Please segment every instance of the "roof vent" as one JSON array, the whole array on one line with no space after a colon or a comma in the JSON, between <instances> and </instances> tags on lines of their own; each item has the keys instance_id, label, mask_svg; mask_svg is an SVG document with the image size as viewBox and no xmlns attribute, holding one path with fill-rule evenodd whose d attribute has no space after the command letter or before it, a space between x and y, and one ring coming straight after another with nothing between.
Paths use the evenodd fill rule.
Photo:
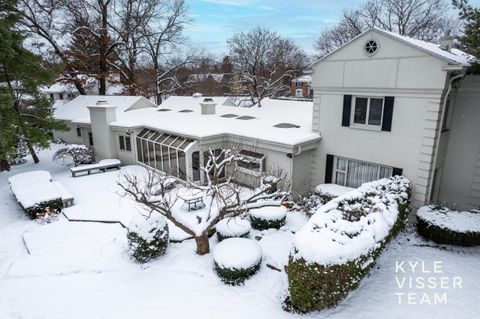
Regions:
<instances>
[{"instance_id":1,"label":"roof vent","mask_svg":"<svg viewBox=\"0 0 480 319\"><path fill-rule=\"evenodd\" d=\"M212 98L206 98L202 101L204 102L200 102L201 108L201 114L207 115L211 114L215 114L216 104L213 100Z\"/></svg>"},{"instance_id":2,"label":"roof vent","mask_svg":"<svg viewBox=\"0 0 480 319\"><path fill-rule=\"evenodd\" d=\"M97 100L96 105L108 105L108 102L105 100Z\"/></svg>"},{"instance_id":3,"label":"roof vent","mask_svg":"<svg viewBox=\"0 0 480 319\"><path fill-rule=\"evenodd\" d=\"M440 41L440 47L442 50L450 52L453 46L453 38L449 36L445 36L447 37L443 37Z\"/></svg>"}]
</instances>

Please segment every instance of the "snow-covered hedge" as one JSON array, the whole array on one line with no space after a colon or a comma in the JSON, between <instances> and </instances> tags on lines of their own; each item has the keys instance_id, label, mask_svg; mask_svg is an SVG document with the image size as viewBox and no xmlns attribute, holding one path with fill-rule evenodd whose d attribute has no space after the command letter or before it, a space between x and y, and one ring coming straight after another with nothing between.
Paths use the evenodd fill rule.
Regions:
<instances>
[{"instance_id":1,"label":"snow-covered hedge","mask_svg":"<svg viewBox=\"0 0 480 319\"><path fill-rule=\"evenodd\" d=\"M323 205L337 197L342 195L350 191L354 190L354 188L333 184L321 184L316 186L314 192L303 197L299 199L296 203L310 216L316 212L319 207Z\"/></svg>"},{"instance_id":2,"label":"snow-covered hedge","mask_svg":"<svg viewBox=\"0 0 480 319\"><path fill-rule=\"evenodd\" d=\"M250 221L237 217L233 218L226 218L217 223L216 227L217 236L219 241L229 238L240 237L247 237L251 229Z\"/></svg>"},{"instance_id":3,"label":"snow-covered hedge","mask_svg":"<svg viewBox=\"0 0 480 319\"><path fill-rule=\"evenodd\" d=\"M272 207L264 207L256 209L252 209L249 211L250 215L251 226L255 229L259 230L263 230L273 228L278 229L285 225L286 216L287 210L284 206Z\"/></svg>"},{"instance_id":4,"label":"snow-covered hedge","mask_svg":"<svg viewBox=\"0 0 480 319\"><path fill-rule=\"evenodd\" d=\"M167 248L169 241L168 225L164 217L157 214L147 218L140 216L135 216L129 224L127 236L129 244L129 249L132 256L135 260L142 263L147 262L154 258L164 254Z\"/></svg>"},{"instance_id":5,"label":"snow-covered hedge","mask_svg":"<svg viewBox=\"0 0 480 319\"><path fill-rule=\"evenodd\" d=\"M262 252L261 248L257 242L246 238L230 238L224 240L217 245L213 253L215 268L216 272L223 282L233 285L243 284L245 280L254 275L260 268L262 257Z\"/></svg>"},{"instance_id":6,"label":"snow-covered hedge","mask_svg":"<svg viewBox=\"0 0 480 319\"><path fill-rule=\"evenodd\" d=\"M436 206L424 206L417 210L417 230L419 234L428 239L440 244L445 244L465 246L476 246L480 245L480 213L474 213L466 211L452 211L447 208Z\"/></svg>"},{"instance_id":7,"label":"snow-covered hedge","mask_svg":"<svg viewBox=\"0 0 480 319\"><path fill-rule=\"evenodd\" d=\"M59 213L63 207L62 195L54 185L52 182L52 178L49 172L42 170L38 170L19 174L13 176L8 179L11 190L19 204L29 218L35 219L46 214Z\"/></svg>"},{"instance_id":8,"label":"snow-covered hedge","mask_svg":"<svg viewBox=\"0 0 480 319\"><path fill-rule=\"evenodd\" d=\"M318 209L305 226L296 233L294 239L288 267L288 275L290 298L287 302L293 309L305 312L323 309L334 306L359 284L360 280L366 275L388 240L393 236L405 225L408 213L409 200L411 191L409 181L402 177L396 176L390 178L364 184L359 188L336 198Z\"/></svg>"},{"instance_id":9,"label":"snow-covered hedge","mask_svg":"<svg viewBox=\"0 0 480 319\"><path fill-rule=\"evenodd\" d=\"M95 163L95 158L93 149L81 144L69 144L64 147L57 150L54 154L52 159L55 161L58 161L64 164L71 164L72 161L75 166L86 164L91 164Z\"/></svg>"}]
</instances>

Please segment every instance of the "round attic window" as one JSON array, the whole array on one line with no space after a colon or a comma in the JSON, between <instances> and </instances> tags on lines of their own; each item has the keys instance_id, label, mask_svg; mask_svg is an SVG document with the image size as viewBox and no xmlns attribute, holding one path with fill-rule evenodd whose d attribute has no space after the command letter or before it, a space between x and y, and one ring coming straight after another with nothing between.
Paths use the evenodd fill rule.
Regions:
<instances>
[{"instance_id":1,"label":"round attic window","mask_svg":"<svg viewBox=\"0 0 480 319\"><path fill-rule=\"evenodd\" d=\"M367 41L364 46L364 51L368 56L372 56L378 52L379 46L378 42L376 40L372 39L371 39Z\"/></svg>"}]
</instances>

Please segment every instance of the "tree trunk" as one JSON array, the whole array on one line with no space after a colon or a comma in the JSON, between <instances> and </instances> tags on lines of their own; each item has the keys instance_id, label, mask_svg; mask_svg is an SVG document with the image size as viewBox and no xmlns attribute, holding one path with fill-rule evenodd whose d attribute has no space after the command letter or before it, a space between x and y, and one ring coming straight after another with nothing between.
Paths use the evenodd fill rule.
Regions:
<instances>
[{"instance_id":1,"label":"tree trunk","mask_svg":"<svg viewBox=\"0 0 480 319\"><path fill-rule=\"evenodd\" d=\"M200 255L204 255L210 252L210 248L208 235L205 233L198 237L195 237L197 248L196 252Z\"/></svg>"},{"instance_id":2,"label":"tree trunk","mask_svg":"<svg viewBox=\"0 0 480 319\"><path fill-rule=\"evenodd\" d=\"M39 163L39 159L35 151L30 142L30 141L27 140L26 143L29 151L35 164Z\"/></svg>"}]
</instances>

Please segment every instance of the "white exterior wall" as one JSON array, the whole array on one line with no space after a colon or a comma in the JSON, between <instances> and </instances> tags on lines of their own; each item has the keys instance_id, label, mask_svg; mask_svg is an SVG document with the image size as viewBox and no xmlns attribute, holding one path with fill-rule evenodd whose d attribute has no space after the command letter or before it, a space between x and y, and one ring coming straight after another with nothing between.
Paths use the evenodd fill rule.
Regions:
<instances>
[{"instance_id":1,"label":"white exterior wall","mask_svg":"<svg viewBox=\"0 0 480 319\"><path fill-rule=\"evenodd\" d=\"M445 154L443 170L439 184L440 184L438 195L437 202L441 204L445 204L452 208L463 210L480 208L480 76L471 76L460 82L459 88L455 93L455 101L453 105L451 103L452 118L448 138L448 147Z\"/></svg>"},{"instance_id":2,"label":"white exterior wall","mask_svg":"<svg viewBox=\"0 0 480 319\"><path fill-rule=\"evenodd\" d=\"M311 175L312 170L313 150L309 150L303 152L298 155L294 156L293 160L292 183L293 196L302 195L308 193L312 190L312 173Z\"/></svg>"},{"instance_id":3,"label":"white exterior wall","mask_svg":"<svg viewBox=\"0 0 480 319\"><path fill-rule=\"evenodd\" d=\"M83 125L73 124L70 122L64 122L69 127L69 131L58 131L54 130L53 135L54 139L58 139L63 141L69 144L81 144L89 146L88 136L88 132L91 132L89 125ZM78 138L77 131L77 127L80 127L82 132L82 136Z\"/></svg>"},{"instance_id":4,"label":"white exterior wall","mask_svg":"<svg viewBox=\"0 0 480 319\"><path fill-rule=\"evenodd\" d=\"M116 151L115 154L116 154L115 158L119 159L121 161L122 165L131 165L136 164L136 144L134 138L134 134L127 135L127 133L124 129L124 131L115 131L114 134ZM121 135L130 137L131 145L131 151L121 150L120 147L119 136Z\"/></svg>"},{"instance_id":5,"label":"white exterior wall","mask_svg":"<svg viewBox=\"0 0 480 319\"><path fill-rule=\"evenodd\" d=\"M402 168L404 174L413 183L413 206L417 207L424 204L428 199L433 170L434 148L436 144L439 122L441 97L445 86L447 73L442 68L443 62L405 44L372 31L360 37L315 65L313 69L314 105L312 128L323 136L320 146L314 154L312 186L323 183L325 179L326 155L330 154L358 160ZM343 95L364 96L395 96L391 132L375 131L342 126ZM363 43L372 38L376 39L380 45L379 51L372 58L363 53Z\"/></svg>"},{"instance_id":6,"label":"white exterior wall","mask_svg":"<svg viewBox=\"0 0 480 319\"><path fill-rule=\"evenodd\" d=\"M91 125L93 136L95 155L97 161L104 159L113 158L117 158L117 151L116 136L109 126L110 123L116 121L116 106L106 105L98 105L94 106L89 106Z\"/></svg>"}]
</instances>

